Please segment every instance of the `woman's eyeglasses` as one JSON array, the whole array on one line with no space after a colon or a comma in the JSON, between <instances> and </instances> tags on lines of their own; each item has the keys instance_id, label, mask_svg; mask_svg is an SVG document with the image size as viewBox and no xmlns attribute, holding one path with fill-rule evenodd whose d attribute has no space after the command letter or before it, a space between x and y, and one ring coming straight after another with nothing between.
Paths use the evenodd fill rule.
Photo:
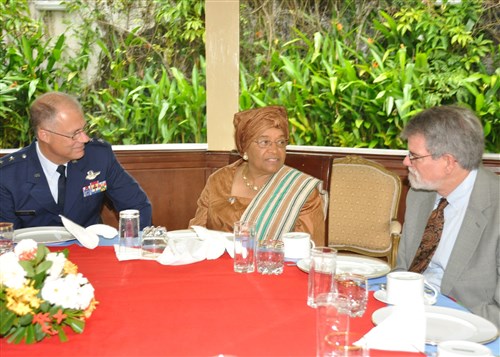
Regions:
<instances>
[{"instance_id":1,"label":"woman's eyeglasses","mask_svg":"<svg viewBox=\"0 0 500 357\"><path fill-rule=\"evenodd\" d=\"M266 139L259 139L261 140L256 140L255 143L261 148L267 148L271 147L273 143L279 148L285 148L288 144L288 140L284 139L278 139L280 140L273 141Z\"/></svg>"}]
</instances>

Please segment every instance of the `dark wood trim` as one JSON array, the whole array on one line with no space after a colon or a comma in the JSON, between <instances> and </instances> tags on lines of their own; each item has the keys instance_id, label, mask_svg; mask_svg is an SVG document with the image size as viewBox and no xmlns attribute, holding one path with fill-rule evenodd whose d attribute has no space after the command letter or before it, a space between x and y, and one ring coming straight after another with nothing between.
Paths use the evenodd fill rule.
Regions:
<instances>
[{"instance_id":1,"label":"dark wood trim","mask_svg":"<svg viewBox=\"0 0 500 357\"><path fill-rule=\"evenodd\" d=\"M239 155L235 152L223 151L208 151L204 149L188 150L125 150L115 149L115 153L119 161L128 172L135 178L147 193L152 203L153 209L153 224L157 226L164 226L169 230L183 229L187 228L189 220L194 216L197 205L197 200L203 188L208 177L216 170L238 159ZM334 159L348 155L344 152L293 150L287 152L286 164L301 170L324 181L324 188L329 190L329 183L331 165ZM394 172L401 178L403 186L398 213L398 220L403 224L404 216L406 195L409 188L406 168L402 163L404 156L401 152L389 153L375 153L356 154L380 163L389 170ZM102 214L104 223L117 227L117 214L108 203L103 209ZM486 158L483 161L484 166L500 175L500 159ZM0 157L5 154L0 153Z\"/></svg>"},{"instance_id":2,"label":"dark wood trim","mask_svg":"<svg viewBox=\"0 0 500 357\"><path fill-rule=\"evenodd\" d=\"M196 209L196 202L209 175L218 169L236 160L240 157L236 152L195 150L185 151L123 151L117 150L116 154L118 159L122 164L139 182L148 194L153 204L153 224L166 226L170 230L187 228L189 220L194 216ZM286 164L323 180L325 189L329 190L331 165L334 159L346 156L346 153L319 152L300 151L295 150L287 152ZM406 196L409 188L407 169L403 164L404 154L399 153L391 154L374 153L360 155L380 163L389 170L394 172L401 178L403 185L398 212L398 220L403 224L404 218ZM484 159L484 165L495 173L500 174L500 160ZM116 213L112 214L108 207L103 212L104 222L117 226Z\"/></svg>"}]
</instances>

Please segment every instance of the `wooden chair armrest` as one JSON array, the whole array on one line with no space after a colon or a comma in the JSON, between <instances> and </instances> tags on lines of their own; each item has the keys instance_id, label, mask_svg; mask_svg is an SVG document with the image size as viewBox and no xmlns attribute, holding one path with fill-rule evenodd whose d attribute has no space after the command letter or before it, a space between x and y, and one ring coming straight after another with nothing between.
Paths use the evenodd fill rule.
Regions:
<instances>
[{"instance_id":1,"label":"wooden chair armrest","mask_svg":"<svg viewBox=\"0 0 500 357\"><path fill-rule=\"evenodd\" d=\"M392 244L391 248L391 252L388 263L390 264L391 268L393 268L396 266L397 256L398 249L401 235L402 227L401 223L400 222L396 220L392 220L390 226L391 240Z\"/></svg>"},{"instance_id":2,"label":"wooden chair armrest","mask_svg":"<svg viewBox=\"0 0 500 357\"><path fill-rule=\"evenodd\" d=\"M400 222L396 220L392 220L390 224L390 231L391 235L394 234L401 234L402 228L402 226Z\"/></svg>"}]
</instances>

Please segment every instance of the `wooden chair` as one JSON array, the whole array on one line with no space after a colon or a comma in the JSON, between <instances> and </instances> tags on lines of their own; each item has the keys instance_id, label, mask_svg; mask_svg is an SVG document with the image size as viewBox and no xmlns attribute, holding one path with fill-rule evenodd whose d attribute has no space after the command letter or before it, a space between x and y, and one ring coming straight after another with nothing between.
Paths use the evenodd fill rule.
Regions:
<instances>
[{"instance_id":1,"label":"wooden chair","mask_svg":"<svg viewBox=\"0 0 500 357\"><path fill-rule=\"evenodd\" d=\"M348 251L372 257L382 257L386 258L391 267L395 267L397 251L401 232L401 223L397 221L397 214L402 185L399 177L377 162L353 155L333 160L330 181L330 196L328 218L328 245L334 247L340 251Z\"/></svg>"}]
</instances>

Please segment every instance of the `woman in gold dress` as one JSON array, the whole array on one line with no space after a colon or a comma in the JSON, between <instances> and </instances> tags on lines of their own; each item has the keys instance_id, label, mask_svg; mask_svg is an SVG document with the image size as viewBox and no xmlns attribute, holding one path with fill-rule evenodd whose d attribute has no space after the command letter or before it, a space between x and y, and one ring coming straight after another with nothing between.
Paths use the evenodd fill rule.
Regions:
<instances>
[{"instance_id":1,"label":"woman in gold dress","mask_svg":"<svg viewBox=\"0 0 500 357\"><path fill-rule=\"evenodd\" d=\"M241 159L220 169L210 176L200 196L195 217L191 219L189 225L198 225L214 230L232 232L234 222L241 220L249 220L256 223L257 239L274 239L287 232L308 232L317 245L325 245L325 213L327 194L322 188L322 181L285 165L286 147L289 138L288 119L285 108L278 106L269 106L261 108L247 110L235 114L233 122L235 130L235 143Z\"/></svg>"}]
</instances>

